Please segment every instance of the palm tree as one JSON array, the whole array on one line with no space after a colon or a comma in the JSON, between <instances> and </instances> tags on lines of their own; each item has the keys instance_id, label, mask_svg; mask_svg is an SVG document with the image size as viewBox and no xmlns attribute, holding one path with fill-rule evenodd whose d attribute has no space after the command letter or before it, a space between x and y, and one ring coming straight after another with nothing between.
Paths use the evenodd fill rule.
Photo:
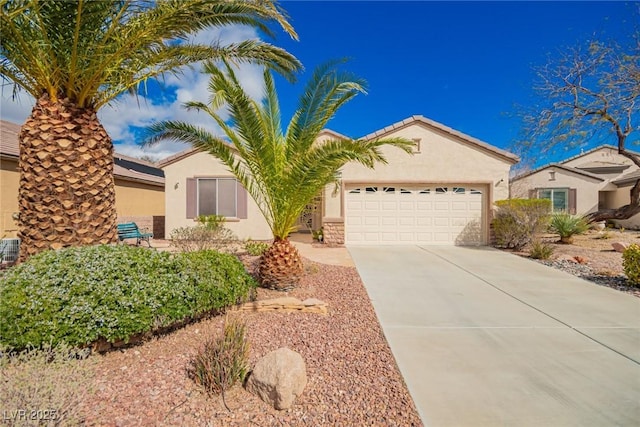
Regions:
<instances>
[{"instance_id":1,"label":"palm tree","mask_svg":"<svg viewBox=\"0 0 640 427\"><path fill-rule=\"evenodd\" d=\"M21 259L45 249L67 246L114 242L117 238L113 165L113 143L95 114L97 110L124 92L137 93L138 86L147 79L169 72L178 73L179 67L199 61L226 59L237 62L253 62L269 66L282 73L290 73L302 68L297 59L285 51L260 41L250 40L224 46L200 44L188 41L189 36L202 29L232 24L248 25L271 35L267 24L274 21L293 37L297 37L280 8L270 0L172 0L144 1L68 0L62 1L28 0L0 0L0 73L4 79L14 84L14 91L25 90L37 101L19 136L20 145L19 234L22 240Z\"/></svg>"},{"instance_id":2,"label":"palm tree","mask_svg":"<svg viewBox=\"0 0 640 427\"><path fill-rule=\"evenodd\" d=\"M332 62L315 71L285 132L282 128L279 104L272 74L266 69L264 73L265 96L262 101L255 101L244 91L230 65L223 71L207 63L204 70L211 75L209 85L212 95L210 105L197 102L187 103L185 107L208 113L223 131L226 137L217 136L184 122L168 121L153 125L146 141L149 145L166 138L186 142L213 155L226 165L257 203L273 233L274 242L262 256L259 269L260 280L263 286L283 290L293 287L303 272L302 262L297 250L287 238L295 230L297 219L306 207L325 186L338 180L338 170L348 162L355 161L373 169L376 162L387 162L380 149L383 145L392 145L411 153L414 142L399 138L364 140L332 140L316 144L318 135L340 107L364 90L363 81L337 69L338 62ZM218 112L221 105L226 105L230 118L227 122Z\"/></svg>"}]
</instances>

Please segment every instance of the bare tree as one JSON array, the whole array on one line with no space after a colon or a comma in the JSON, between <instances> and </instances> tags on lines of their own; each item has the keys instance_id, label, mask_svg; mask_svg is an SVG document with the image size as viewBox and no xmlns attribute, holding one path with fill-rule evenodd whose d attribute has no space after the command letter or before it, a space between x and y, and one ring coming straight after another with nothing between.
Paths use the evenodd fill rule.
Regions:
<instances>
[{"instance_id":1,"label":"bare tree","mask_svg":"<svg viewBox=\"0 0 640 427\"><path fill-rule=\"evenodd\" d=\"M591 41L582 46L566 49L546 65L536 70L538 79L533 88L542 102L524 113L525 138L518 144L523 153L534 147L543 153L559 147L572 148L604 138L617 141L618 152L640 167L640 156L628 149L627 144L632 142L640 129L640 111L637 104L640 93L640 33L636 33L624 47L618 42ZM630 190L630 203L617 209L604 209L588 214L588 220L593 221L612 219L627 219L640 212L640 178Z\"/></svg>"}]
</instances>

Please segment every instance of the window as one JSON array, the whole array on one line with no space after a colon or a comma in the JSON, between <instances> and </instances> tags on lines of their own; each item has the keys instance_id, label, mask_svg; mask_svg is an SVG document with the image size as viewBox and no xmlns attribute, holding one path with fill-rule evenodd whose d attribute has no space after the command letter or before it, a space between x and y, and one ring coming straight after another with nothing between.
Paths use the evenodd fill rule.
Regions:
<instances>
[{"instance_id":1,"label":"window","mask_svg":"<svg viewBox=\"0 0 640 427\"><path fill-rule=\"evenodd\" d=\"M220 215L226 217L237 217L237 180L228 178L199 178L197 181L197 215Z\"/></svg>"},{"instance_id":2,"label":"window","mask_svg":"<svg viewBox=\"0 0 640 427\"><path fill-rule=\"evenodd\" d=\"M446 187L436 187L436 194L446 194L448 192L448 188Z\"/></svg>"},{"instance_id":3,"label":"window","mask_svg":"<svg viewBox=\"0 0 640 427\"><path fill-rule=\"evenodd\" d=\"M561 212L559 211L569 212L569 190L565 188L566 189L550 188L538 190L538 198L543 199L548 199L552 201L552 211L555 212Z\"/></svg>"}]
</instances>

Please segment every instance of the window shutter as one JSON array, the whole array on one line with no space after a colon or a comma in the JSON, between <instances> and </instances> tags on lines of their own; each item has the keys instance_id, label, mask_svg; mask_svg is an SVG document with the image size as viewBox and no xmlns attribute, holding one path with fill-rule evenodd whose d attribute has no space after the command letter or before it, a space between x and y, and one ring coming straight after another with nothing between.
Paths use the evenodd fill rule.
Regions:
<instances>
[{"instance_id":1,"label":"window shutter","mask_svg":"<svg viewBox=\"0 0 640 427\"><path fill-rule=\"evenodd\" d=\"M191 220L197 216L197 182L195 178L187 178L186 183L186 217Z\"/></svg>"},{"instance_id":2,"label":"window shutter","mask_svg":"<svg viewBox=\"0 0 640 427\"><path fill-rule=\"evenodd\" d=\"M236 190L237 192L237 217L240 219L248 219L248 194L247 192L240 182L237 182Z\"/></svg>"},{"instance_id":3,"label":"window shutter","mask_svg":"<svg viewBox=\"0 0 640 427\"><path fill-rule=\"evenodd\" d=\"M577 211L577 191L574 187L573 189L569 189L569 213L573 215L575 215Z\"/></svg>"}]
</instances>

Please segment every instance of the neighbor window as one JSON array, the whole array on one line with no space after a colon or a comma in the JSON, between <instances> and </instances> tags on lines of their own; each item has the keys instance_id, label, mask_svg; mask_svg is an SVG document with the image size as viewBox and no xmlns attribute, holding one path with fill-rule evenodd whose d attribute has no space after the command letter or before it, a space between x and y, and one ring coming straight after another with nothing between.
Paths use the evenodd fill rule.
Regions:
<instances>
[{"instance_id":1,"label":"neighbor window","mask_svg":"<svg viewBox=\"0 0 640 427\"><path fill-rule=\"evenodd\" d=\"M552 204L552 211L555 212L561 212L559 211L569 212L569 189L558 189L553 188L549 189L538 189L538 198L551 200Z\"/></svg>"},{"instance_id":2,"label":"neighbor window","mask_svg":"<svg viewBox=\"0 0 640 427\"><path fill-rule=\"evenodd\" d=\"M237 217L237 182L235 179L221 178L199 178L197 181L197 215L218 215L226 217Z\"/></svg>"}]
</instances>

